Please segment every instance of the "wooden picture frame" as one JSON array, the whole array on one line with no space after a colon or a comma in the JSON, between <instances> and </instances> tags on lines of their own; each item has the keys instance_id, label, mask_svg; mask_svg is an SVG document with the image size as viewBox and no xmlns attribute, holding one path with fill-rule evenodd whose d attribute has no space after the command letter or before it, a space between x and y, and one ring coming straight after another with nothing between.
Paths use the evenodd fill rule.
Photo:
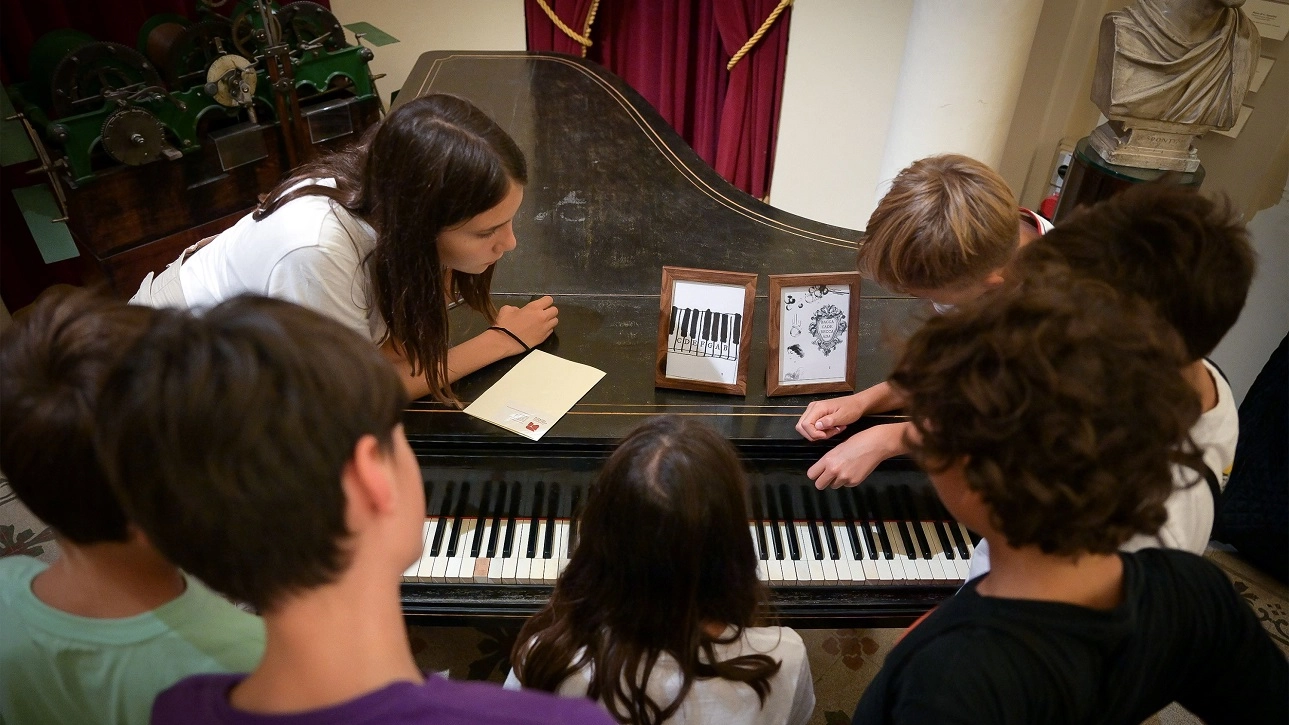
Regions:
<instances>
[{"instance_id":1,"label":"wooden picture frame","mask_svg":"<svg viewBox=\"0 0 1289 725\"><path fill-rule=\"evenodd\" d=\"M857 272L769 275L769 337L766 383L767 396L775 396L854 391L859 336L860 276Z\"/></svg>"},{"instance_id":2,"label":"wooden picture frame","mask_svg":"<svg viewBox=\"0 0 1289 725\"><path fill-rule=\"evenodd\" d=\"M741 395L746 395L748 361L757 278L755 274L664 266L662 272L655 377L655 387Z\"/></svg>"}]
</instances>

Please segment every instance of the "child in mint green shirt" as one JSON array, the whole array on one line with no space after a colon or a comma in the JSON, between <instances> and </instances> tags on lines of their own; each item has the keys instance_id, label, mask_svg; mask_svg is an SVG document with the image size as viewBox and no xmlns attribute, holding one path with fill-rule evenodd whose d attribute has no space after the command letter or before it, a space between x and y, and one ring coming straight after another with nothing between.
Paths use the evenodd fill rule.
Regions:
<instances>
[{"instance_id":1,"label":"child in mint green shirt","mask_svg":"<svg viewBox=\"0 0 1289 725\"><path fill-rule=\"evenodd\" d=\"M148 723L153 699L160 692L189 674L220 672L248 672L257 666L264 647L264 628L259 618L235 608L192 577L183 576L186 587L178 597L147 611L132 616L109 618L78 616L43 603L32 591L32 582L48 567L31 557L13 556L0 559L0 673L0 715L5 723Z\"/></svg>"},{"instance_id":2,"label":"child in mint green shirt","mask_svg":"<svg viewBox=\"0 0 1289 725\"><path fill-rule=\"evenodd\" d=\"M0 559L0 723L147 724L156 695L180 679L195 673L253 670L264 650L264 628L259 618L239 610L167 561L125 516L102 471L94 446L93 408L108 370L145 328L155 311L77 291L45 296L0 335L0 465L18 498L53 529L62 554L50 566L21 555Z\"/></svg>"}]
</instances>

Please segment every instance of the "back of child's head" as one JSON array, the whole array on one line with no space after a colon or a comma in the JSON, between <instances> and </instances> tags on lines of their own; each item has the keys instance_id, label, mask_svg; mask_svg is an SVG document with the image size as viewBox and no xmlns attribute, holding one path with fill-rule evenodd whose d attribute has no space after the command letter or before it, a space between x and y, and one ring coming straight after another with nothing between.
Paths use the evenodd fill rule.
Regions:
<instances>
[{"instance_id":1,"label":"back of child's head","mask_svg":"<svg viewBox=\"0 0 1289 725\"><path fill-rule=\"evenodd\" d=\"M1154 533L1166 519L1164 503L1173 490L1170 461L1197 461L1187 431L1199 416L1199 403L1179 372L1186 353L1178 337L1141 300L1122 295L1101 281L1073 278L1053 286L1013 286L990 294L956 312L929 320L911 339L890 381L907 396L907 410L922 439L912 444L916 455L932 472L962 462L967 483L990 508L991 524L1015 547L1033 545L1051 554L1110 553L1136 533Z\"/></svg>"},{"instance_id":2,"label":"back of child's head","mask_svg":"<svg viewBox=\"0 0 1289 725\"><path fill-rule=\"evenodd\" d=\"M1005 181L987 165L963 155L947 154L919 159L899 173L869 219L858 255L858 270L894 292L950 290L978 283L1008 263L1019 245L1019 215L1016 197Z\"/></svg>"},{"instance_id":3,"label":"back of child's head","mask_svg":"<svg viewBox=\"0 0 1289 725\"><path fill-rule=\"evenodd\" d=\"M127 518L112 491L94 449L94 416L102 382L116 361L146 328L154 310L129 305L92 292L59 288L45 294L0 335L0 465L20 501L61 536L77 544L127 541Z\"/></svg>"},{"instance_id":4,"label":"back of child's head","mask_svg":"<svg viewBox=\"0 0 1289 725\"><path fill-rule=\"evenodd\" d=\"M662 416L640 426L621 442L597 476L579 520L577 545L547 607L524 626L512 657L523 685L552 691L581 664L576 653L584 646L595 670L588 696L605 700L616 716L638 722L659 722L676 710L695 676L717 676L749 683L763 698L778 663L764 656L742 657L712 665L711 640L703 628L715 623L742 628L754 624L764 597L748 527L747 482L735 449L720 434L699 422ZM686 679L674 703L651 703L642 692L654 657L665 651L676 659Z\"/></svg>"},{"instance_id":5,"label":"back of child's head","mask_svg":"<svg viewBox=\"0 0 1289 725\"><path fill-rule=\"evenodd\" d=\"M361 437L371 434L388 447L407 398L395 371L369 341L319 313L287 302L257 297L241 297L219 304L200 316L174 312L158 318L105 383L98 419L100 455L126 509L164 555L217 590L266 611L290 594L332 581L347 565L346 499L341 484L342 471Z\"/></svg>"},{"instance_id":6,"label":"back of child's head","mask_svg":"<svg viewBox=\"0 0 1289 725\"><path fill-rule=\"evenodd\" d=\"M1163 183L1132 186L1114 197L1081 210L1017 254L1014 273L1019 277L1045 273L1050 265L1067 266L1076 274L1104 281L1121 292L1140 296L1183 337L1190 362L1209 355L1237 320L1244 305L1257 263L1244 222L1228 200L1214 201L1191 188Z\"/></svg>"}]
</instances>

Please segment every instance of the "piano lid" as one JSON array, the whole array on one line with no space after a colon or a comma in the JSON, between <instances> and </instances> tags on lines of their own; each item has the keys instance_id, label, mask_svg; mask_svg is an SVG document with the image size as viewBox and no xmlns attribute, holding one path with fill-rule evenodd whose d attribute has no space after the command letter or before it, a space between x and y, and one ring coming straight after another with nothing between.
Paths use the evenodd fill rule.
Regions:
<instances>
[{"instance_id":1,"label":"piano lid","mask_svg":"<svg viewBox=\"0 0 1289 725\"><path fill-rule=\"evenodd\" d=\"M599 65L571 56L541 53L444 51L423 53L399 93L400 103L434 91L464 96L497 120L527 154L530 179L514 225L519 245L498 264L492 287L498 304L523 304L538 294L553 294L560 311L560 327L541 349L606 370L607 376L536 445L449 408L422 401L414 402L407 416L408 438L423 445L441 441L457 450L463 444L558 448L562 445L608 445L649 416L664 413L699 416L742 445L807 446L792 428L811 396L766 399L764 384L768 328L766 305L767 274L852 271L860 232L812 221L769 206L732 186L707 165L637 93ZM665 265L759 273L753 337L749 346L749 386L746 398L653 388L661 268ZM882 342L922 307L917 300L891 295L866 279L862 291L857 385L861 388L884 380L892 362ZM468 402L501 377L519 358L508 358L457 383L457 395ZM459 309L453 312L454 341L479 333L485 325L478 315ZM823 448L814 444L803 456L818 456Z\"/></svg>"}]
</instances>

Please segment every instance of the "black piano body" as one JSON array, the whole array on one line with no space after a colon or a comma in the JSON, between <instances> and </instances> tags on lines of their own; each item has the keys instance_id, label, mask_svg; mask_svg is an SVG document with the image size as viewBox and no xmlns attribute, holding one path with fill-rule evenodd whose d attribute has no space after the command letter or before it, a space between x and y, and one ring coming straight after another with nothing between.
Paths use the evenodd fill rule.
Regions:
<instances>
[{"instance_id":1,"label":"black piano body","mask_svg":"<svg viewBox=\"0 0 1289 725\"><path fill-rule=\"evenodd\" d=\"M766 398L764 383L767 345L766 274L852 271L859 232L812 221L778 210L734 188L703 162L642 98L611 74L590 62L564 55L496 52L432 52L423 54L398 95L398 103L434 91L464 96L495 118L527 153L530 179L514 226L520 245L498 265L492 288L498 304L522 304L543 293L555 296L561 325L540 349L602 369L606 377L538 442L527 441L448 407L424 401L413 402L404 418L407 435L422 464L427 484L427 556L442 512L450 516L439 545L445 550L456 526L489 523L478 509L487 488L490 507L514 485L523 486L528 506L536 485L560 487L557 517L566 524L575 491L583 491L618 438L652 415L669 414L699 418L734 441L749 468L757 497L784 495L813 512L778 510L806 522L797 545L813 556L812 529L820 532L826 558L832 546L849 547L844 506L855 516L866 501L831 492L813 501L805 470L835 442L810 444L795 434L794 423L811 397ZM759 273L746 397L654 388L654 367L662 265ZM783 621L798 626L905 625L952 593L961 581L903 579L896 582L771 583L772 602ZM411 574L402 585L403 612L412 619L451 623L482 617L521 618L536 612L550 594L550 584L496 582L481 574L474 583ZM887 343L923 311L920 301L888 293L866 280L862 289L857 385L862 388L884 380L892 364ZM905 460L885 463L866 483L878 519L901 520L885 504L905 502L908 489L928 518L945 519L924 477ZM518 358L496 363L456 384L462 401L473 400L508 371ZM480 332L486 323L477 315L460 309L453 312L454 340ZM926 554L915 525L886 530ZM950 548L958 549L947 524L920 532L933 539L947 531ZM823 515L836 518L833 538L824 533ZM505 539L502 529L479 537L486 553L489 538ZM442 503L448 483L454 488L447 510ZM890 421L878 416L851 428Z\"/></svg>"}]
</instances>

